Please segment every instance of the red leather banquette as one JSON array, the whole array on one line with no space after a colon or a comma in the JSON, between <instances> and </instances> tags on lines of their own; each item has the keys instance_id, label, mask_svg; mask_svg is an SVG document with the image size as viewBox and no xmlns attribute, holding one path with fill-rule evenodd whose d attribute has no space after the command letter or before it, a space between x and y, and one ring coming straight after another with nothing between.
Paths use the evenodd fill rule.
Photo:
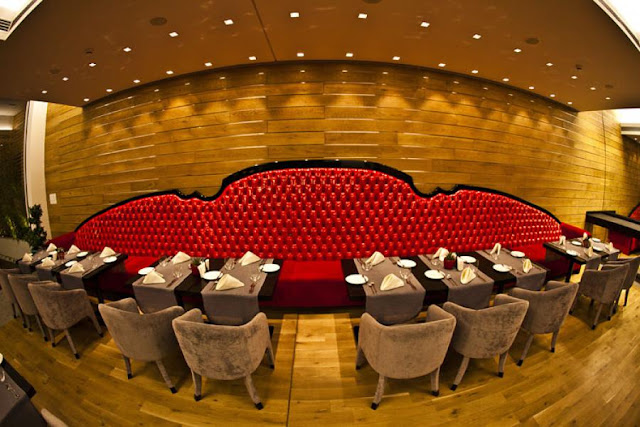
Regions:
<instances>
[{"instance_id":1,"label":"red leather banquette","mask_svg":"<svg viewBox=\"0 0 640 427\"><path fill-rule=\"evenodd\" d=\"M421 194L415 187L411 177L399 171L376 163L353 161L309 161L266 164L243 170L226 178L219 193L210 198L199 195L183 196L176 192L157 193L124 201L87 219L73 233L54 240L59 243L64 237L68 248L70 238L82 249L98 251L107 245L130 256L125 265L130 275L159 257L181 250L193 256L221 257L240 256L249 249L262 257L282 258L293 262L285 263L278 287L288 282L325 282L327 291L346 293L338 259L368 256L376 249L389 256L431 253L441 246L457 252L489 248L496 242L523 251L535 261L545 263L544 242L558 239L562 233L570 238L582 235L583 230L560 222L548 212L514 197L487 189L459 186L450 191L438 189L428 195ZM562 274L568 266L561 259L547 264L554 274Z\"/></svg>"},{"instance_id":2,"label":"red leather banquette","mask_svg":"<svg viewBox=\"0 0 640 427\"><path fill-rule=\"evenodd\" d=\"M619 248L623 253L629 254L640 249L640 240L626 235L622 233L613 230L609 230L609 238L611 242L613 242L615 247ZM630 218L640 221L640 204L639 204L631 210L628 216Z\"/></svg>"}]
</instances>

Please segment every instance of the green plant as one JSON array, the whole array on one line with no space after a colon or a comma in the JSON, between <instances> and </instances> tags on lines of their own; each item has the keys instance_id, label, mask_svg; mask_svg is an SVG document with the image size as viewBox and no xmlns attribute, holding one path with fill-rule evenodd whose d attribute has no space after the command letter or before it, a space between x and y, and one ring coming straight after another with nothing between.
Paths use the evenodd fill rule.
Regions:
<instances>
[{"instance_id":1,"label":"green plant","mask_svg":"<svg viewBox=\"0 0 640 427\"><path fill-rule=\"evenodd\" d=\"M32 250L36 250L43 245L47 238L47 233L42 226L41 218L43 213L41 205L35 204L29 208L28 225L22 228L19 238L27 242L31 246Z\"/></svg>"},{"instance_id":2,"label":"green plant","mask_svg":"<svg viewBox=\"0 0 640 427\"><path fill-rule=\"evenodd\" d=\"M445 260L455 260L456 258L456 254L453 252L451 252L446 255Z\"/></svg>"},{"instance_id":3,"label":"green plant","mask_svg":"<svg viewBox=\"0 0 640 427\"><path fill-rule=\"evenodd\" d=\"M199 257L192 257L191 260L191 264L197 267L198 266L203 262L203 258Z\"/></svg>"}]
</instances>

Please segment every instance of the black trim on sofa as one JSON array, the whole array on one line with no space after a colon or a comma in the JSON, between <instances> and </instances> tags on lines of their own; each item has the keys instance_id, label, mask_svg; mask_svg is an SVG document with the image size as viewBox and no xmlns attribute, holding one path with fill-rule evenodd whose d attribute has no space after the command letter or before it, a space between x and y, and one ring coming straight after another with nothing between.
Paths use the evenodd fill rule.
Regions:
<instances>
[{"instance_id":1,"label":"black trim on sofa","mask_svg":"<svg viewBox=\"0 0 640 427\"><path fill-rule=\"evenodd\" d=\"M298 160L269 162L243 169L232 174L223 179L221 186L217 193L211 196L205 196L197 191L187 195L176 189L149 193L132 197L121 201L97 212L87 218L76 227L75 231L79 230L83 225L92 219L112 209L133 201L150 197L165 195L174 195L184 199L197 198L204 201L211 201L217 199L225 190L228 186L237 181L251 175L268 171L292 169L319 168L358 169L371 170L381 172L399 179L407 183L416 194L424 198L430 198L440 194L450 195L460 190L467 190L480 191L500 195L520 202L543 212L552 218L558 223L562 223L559 219L546 209L513 195L500 191L488 188L459 184L454 185L451 189L447 190L437 187L429 193L424 193L417 189L411 176L395 168L375 162L355 160L337 160Z\"/></svg>"}]
</instances>

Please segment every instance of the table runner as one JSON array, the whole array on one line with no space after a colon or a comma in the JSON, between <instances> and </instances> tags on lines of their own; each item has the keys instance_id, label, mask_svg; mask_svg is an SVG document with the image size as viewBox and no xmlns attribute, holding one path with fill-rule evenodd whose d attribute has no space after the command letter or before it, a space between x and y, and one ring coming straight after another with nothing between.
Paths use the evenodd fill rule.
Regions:
<instances>
[{"instance_id":1,"label":"table runner","mask_svg":"<svg viewBox=\"0 0 640 427\"><path fill-rule=\"evenodd\" d=\"M70 261L76 259L76 254L74 253L72 254L66 254L64 259L58 259L54 261L54 265L49 267L45 267L40 263L35 267L39 280L46 280L55 281L54 271L60 267L65 263Z\"/></svg>"},{"instance_id":2,"label":"table runner","mask_svg":"<svg viewBox=\"0 0 640 427\"><path fill-rule=\"evenodd\" d=\"M269 258L244 266L237 264L230 270L227 268L233 260L227 260L221 270L223 274L229 274L246 285L242 287L219 291L214 290L219 281L210 281L202 290L203 305L208 318L212 323L226 325L241 325L247 323L259 312L258 295L266 279L268 274L258 270L260 265L273 263L274 259ZM259 277L255 287L251 291L251 275L259 272Z\"/></svg>"},{"instance_id":3,"label":"table runner","mask_svg":"<svg viewBox=\"0 0 640 427\"><path fill-rule=\"evenodd\" d=\"M0 379L3 371L5 375L5 381L0 383L0 425L5 426L46 426L46 424L34 406L25 392L14 380L4 366L0 366ZM12 388L9 391L8 387Z\"/></svg>"},{"instance_id":4,"label":"table runner","mask_svg":"<svg viewBox=\"0 0 640 427\"><path fill-rule=\"evenodd\" d=\"M69 267L60 272L62 286L66 289L84 289L84 283L83 278L92 272L104 265L104 258L100 258L99 253L95 253L89 255L83 259L78 261L83 267L85 272L69 273ZM121 254L117 254L114 256L118 256Z\"/></svg>"},{"instance_id":5,"label":"table runner","mask_svg":"<svg viewBox=\"0 0 640 427\"><path fill-rule=\"evenodd\" d=\"M143 283L145 275L141 277L132 284L135 297L139 306L144 313L151 313L159 311L169 307L179 305L174 290L179 285L192 274L189 260L175 265L170 262L169 257L158 264L154 269L163 276L165 283L147 284Z\"/></svg>"},{"instance_id":6,"label":"table runner","mask_svg":"<svg viewBox=\"0 0 640 427\"><path fill-rule=\"evenodd\" d=\"M356 259L354 261L358 273L366 276L373 286L363 285L366 298L366 311L380 323L388 325L405 322L415 317L422 309L426 291L411 272L408 280L413 286L406 284L399 288L383 291L379 288L385 276L392 273L402 279L400 275L400 268L395 263L398 258L386 258L382 262L374 266L369 271L365 271L360 260Z\"/></svg>"},{"instance_id":7,"label":"table runner","mask_svg":"<svg viewBox=\"0 0 640 427\"><path fill-rule=\"evenodd\" d=\"M610 260L614 260L617 259L620 251L617 249L610 253L604 244L600 244L605 250L598 252L594 250L594 254L591 258L586 255L587 248L580 246L573 245L569 239L563 245L561 245L557 242L549 242L553 247L557 248L566 253L567 250L573 250L578 253L578 256L574 256L574 258L578 258L583 261L586 265L585 269L597 269L602 261L602 256L608 255Z\"/></svg>"},{"instance_id":8,"label":"table runner","mask_svg":"<svg viewBox=\"0 0 640 427\"><path fill-rule=\"evenodd\" d=\"M523 260L527 258L517 258L511 255L511 251L503 248L500 252L496 259L487 250L477 251L477 253L495 264L503 264L514 268L511 271L516 278L516 286L522 288L535 291L539 291L544 284L546 278L547 270L532 263L532 268L528 273L524 273L523 268Z\"/></svg>"},{"instance_id":9,"label":"table runner","mask_svg":"<svg viewBox=\"0 0 640 427\"><path fill-rule=\"evenodd\" d=\"M444 273L446 278L440 280L449 288L447 301L453 302L464 307L475 309L482 309L488 307L494 285L494 281L488 276L475 267L476 278L466 285L461 285L460 278L462 272L455 269L451 270L444 270L440 263L434 267L430 256L420 254L419 258L432 270L438 270ZM448 279L445 275L451 275Z\"/></svg>"},{"instance_id":10,"label":"table runner","mask_svg":"<svg viewBox=\"0 0 640 427\"><path fill-rule=\"evenodd\" d=\"M22 261L22 259L18 260L18 266L22 274L28 274L32 272L32 267L39 263L43 259L49 255L49 251L41 250L32 256L32 261L28 263Z\"/></svg>"}]
</instances>

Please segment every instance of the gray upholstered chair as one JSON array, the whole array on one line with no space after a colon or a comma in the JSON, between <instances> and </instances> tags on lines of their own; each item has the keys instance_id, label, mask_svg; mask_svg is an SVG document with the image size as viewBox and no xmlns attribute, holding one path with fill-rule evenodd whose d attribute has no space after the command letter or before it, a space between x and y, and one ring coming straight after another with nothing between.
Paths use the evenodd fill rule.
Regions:
<instances>
[{"instance_id":1,"label":"gray upholstered chair","mask_svg":"<svg viewBox=\"0 0 640 427\"><path fill-rule=\"evenodd\" d=\"M367 313L363 314L360 321L356 366L358 370L366 360L379 375L378 386L371 407L376 410L383 396L386 378L405 379L415 378L430 374L432 395L437 396L439 392L439 372L452 338L456 323L456 318L436 305L432 305L427 309L426 323L422 323L387 326L380 323Z\"/></svg>"},{"instance_id":2,"label":"gray upholstered chair","mask_svg":"<svg viewBox=\"0 0 640 427\"><path fill-rule=\"evenodd\" d=\"M596 328L602 309L605 304L610 305L609 314L609 320L615 306L615 302L620 294L623 285L629 269L629 264L625 264L615 267L609 267L603 270L585 270L580 281L578 291L570 313L572 313L580 296L583 295L592 298L592 302L598 302L598 307L592 325L592 329Z\"/></svg>"},{"instance_id":3,"label":"gray upholstered chair","mask_svg":"<svg viewBox=\"0 0 640 427\"><path fill-rule=\"evenodd\" d=\"M624 282L622 288L625 292L625 297L624 306L626 306L628 301L629 292L634 283L636 279L637 274L640 267L640 256L636 257L624 258L606 262L601 269L605 270L626 264L630 265ZM621 294L621 292L616 299L615 306L618 305Z\"/></svg>"},{"instance_id":4,"label":"gray upholstered chair","mask_svg":"<svg viewBox=\"0 0 640 427\"><path fill-rule=\"evenodd\" d=\"M8 280L8 274L20 275L20 269L16 268L12 268L10 269L0 269L0 288L3 292L3 293L11 304L12 308L13 314L14 319L20 315L23 321L23 325L26 326L24 318L20 309L19 304L16 299Z\"/></svg>"},{"instance_id":5,"label":"gray upholstered chair","mask_svg":"<svg viewBox=\"0 0 640 427\"><path fill-rule=\"evenodd\" d=\"M509 293L512 296L520 299L529 301L529 306L521 328L529 335L519 361L516 365L521 366L527 354L535 334L544 334L553 333L551 344L551 352L555 352L555 347L559 331L568 314L577 293L578 287L577 283L571 283L555 281L549 281L546 286L545 291L533 291L517 288L512 289Z\"/></svg>"},{"instance_id":6,"label":"gray upholstered chair","mask_svg":"<svg viewBox=\"0 0 640 427\"><path fill-rule=\"evenodd\" d=\"M447 302L443 305L444 310L454 315L457 321L456 327L452 341L452 348L464 357L451 389L455 391L465 373L471 358L492 358L500 354L498 376L503 377L506 358L509 350L513 343L526 314L530 302L506 295L500 294L495 297L493 307L477 310L466 308L451 302Z\"/></svg>"},{"instance_id":7,"label":"gray upholstered chair","mask_svg":"<svg viewBox=\"0 0 640 427\"><path fill-rule=\"evenodd\" d=\"M243 378L249 394L257 409L264 408L252 380L251 375L260 365L266 352L271 368L275 365L267 318L264 313L259 313L249 322L240 326L233 326L205 324L202 318L202 312L198 309L193 309L173 321L173 327L177 338L186 361L191 370L194 383L194 397L197 402L201 399L201 387L202 377L221 380L232 380Z\"/></svg>"},{"instance_id":8,"label":"gray upholstered chair","mask_svg":"<svg viewBox=\"0 0 640 427\"><path fill-rule=\"evenodd\" d=\"M47 427L67 427L69 426L45 408L43 408L40 413L44 420L45 420Z\"/></svg>"},{"instance_id":9,"label":"gray upholstered chair","mask_svg":"<svg viewBox=\"0 0 640 427\"><path fill-rule=\"evenodd\" d=\"M178 352L178 344L172 326L172 321L184 313L184 308L177 306L169 307L153 313L142 314L133 298L127 298L122 300L105 304L99 304L99 310L108 329L114 341L122 353L126 367L128 380L132 378L131 359L149 362L155 362L166 384L172 393L176 393L176 389L164 366L162 360L169 356Z\"/></svg>"},{"instance_id":10,"label":"gray upholstered chair","mask_svg":"<svg viewBox=\"0 0 640 427\"><path fill-rule=\"evenodd\" d=\"M47 336L44 330L39 313L28 287L28 283L38 281L37 275L34 272L29 274L9 274L7 277L15 298L18 303L24 319L30 332L32 330L29 316L34 316L45 341L47 341Z\"/></svg>"},{"instance_id":11,"label":"gray upholstered chair","mask_svg":"<svg viewBox=\"0 0 640 427\"><path fill-rule=\"evenodd\" d=\"M102 330L98 322L86 292L84 289L65 290L60 284L50 281L28 283L28 287L44 323L49 329L52 346L55 347L55 331L63 330L65 335L73 353L76 359L80 358L73 341L69 329L85 318L89 318L92 322L99 336L103 336Z\"/></svg>"}]
</instances>

